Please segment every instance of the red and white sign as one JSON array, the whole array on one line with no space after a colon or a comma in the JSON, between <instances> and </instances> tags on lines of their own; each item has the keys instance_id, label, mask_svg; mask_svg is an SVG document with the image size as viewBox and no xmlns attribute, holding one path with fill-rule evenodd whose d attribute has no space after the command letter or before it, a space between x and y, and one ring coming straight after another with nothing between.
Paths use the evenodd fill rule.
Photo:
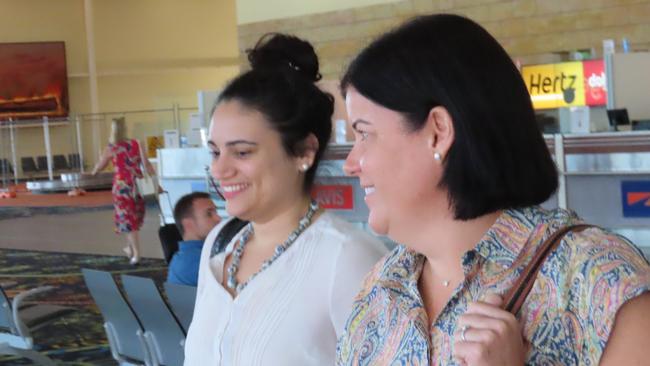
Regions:
<instances>
[{"instance_id":1,"label":"red and white sign","mask_svg":"<svg viewBox=\"0 0 650 366\"><path fill-rule=\"evenodd\" d=\"M351 210L354 208L353 189L353 185L315 185L312 191L312 196L318 203L322 207L328 209L334 209Z\"/></svg>"},{"instance_id":2,"label":"red and white sign","mask_svg":"<svg viewBox=\"0 0 650 366\"><path fill-rule=\"evenodd\" d=\"M605 70L603 60L591 60L589 61L583 61L584 90L585 94L585 104L589 106L606 105L607 101L607 94Z\"/></svg>"}]
</instances>

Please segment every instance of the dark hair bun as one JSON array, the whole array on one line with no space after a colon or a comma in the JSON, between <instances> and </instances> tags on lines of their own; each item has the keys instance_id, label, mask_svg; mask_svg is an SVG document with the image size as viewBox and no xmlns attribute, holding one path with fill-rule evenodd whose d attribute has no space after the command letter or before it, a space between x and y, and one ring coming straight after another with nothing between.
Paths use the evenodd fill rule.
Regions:
<instances>
[{"instance_id":1,"label":"dark hair bun","mask_svg":"<svg viewBox=\"0 0 650 366\"><path fill-rule=\"evenodd\" d=\"M315 82L321 79L318 59L313 47L310 43L294 36L276 33L268 33L260 38L256 45L251 49L246 50L251 67L255 70L280 71L294 72L304 77L311 82Z\"/></svg>"}]
</instances>

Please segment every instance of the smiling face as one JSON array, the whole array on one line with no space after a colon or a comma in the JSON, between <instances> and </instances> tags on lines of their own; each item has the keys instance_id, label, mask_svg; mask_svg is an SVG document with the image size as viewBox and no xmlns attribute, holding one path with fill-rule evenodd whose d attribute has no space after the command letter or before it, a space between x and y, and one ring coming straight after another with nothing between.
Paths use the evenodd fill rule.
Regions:
<instances>
[{"instance_id":1,"label":"smiling face","mask_svg":"<svg viewBox=\"0 0 650 366\"><path fill-rule=\"evenodd\" d=\"M222 193L226 201L226 209L229 214L245 220L260 222L266 222L302 198L305 194L303 188L304 174L299 170L303 162L301 158L289 156L283 148L280 134L273 129L263 114L242 104L236 100L227 100L220 103L214 112L210 127L208 144L213 155L211 166L211 174L220 184Z\"/></svg>"},{"instance_id":2,"label":"smiling face","mask_svg":"<svg viewBox=\"0 0 650 366\"><path fill-rule=\"evenodd\" d=\"M355 134L354 146L346 160L344 168L347 174L359 177L361 185L366 192L365 201L370 211L368 221L370 226L376 233L386 235L401 243L423 218L435 215L436 208L446 204L445 192L437 188L442 172L442 164L433 157L432 134L427 124L419 131L411 132L401 114L378 105L363 96L352 87L348 88L346 96L346 105L350 121Z\"/></svg>"}]
</instances>

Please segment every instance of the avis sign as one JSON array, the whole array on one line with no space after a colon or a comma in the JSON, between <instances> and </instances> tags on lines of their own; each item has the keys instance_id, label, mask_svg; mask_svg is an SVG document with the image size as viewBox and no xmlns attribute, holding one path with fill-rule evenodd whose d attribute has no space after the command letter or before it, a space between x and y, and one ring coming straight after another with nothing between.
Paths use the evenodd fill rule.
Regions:
<instances>
[{"instance_id":1,"label":"avis sign","mask_svg":"<svg viewBox=\"0 0 650 366\"><path fill-rule=\"evenodd\" d=\"M650 218L650 181L621 181L621 193L623 212L623 216L627 218L636 217Z\"/></svg>"},{"instance_id":2,"label":"avis sign","mask_svg":"<svg viewBox=\"0 0 650 366\"><path fill-rule=\"evenodd\" d=\"M322 207L328 209L351 210L354 208L353 191L353 185L315 185L312 191L312 196L318 203Z\"/></svg>"},{"instance_id":3,"label":"avis sign","mask_svg":"<svg viewBox=\"0 0 650 366\"><path fill-rule=\"evenodd\" d=\"M600 60L591 60L551 64L527 66L522 67L522 76L529 92L535 109L545 109L575 106L590 106L605 105L607 101L606 79L604 69L604 62Z\"/></svg>"}]
</instances>

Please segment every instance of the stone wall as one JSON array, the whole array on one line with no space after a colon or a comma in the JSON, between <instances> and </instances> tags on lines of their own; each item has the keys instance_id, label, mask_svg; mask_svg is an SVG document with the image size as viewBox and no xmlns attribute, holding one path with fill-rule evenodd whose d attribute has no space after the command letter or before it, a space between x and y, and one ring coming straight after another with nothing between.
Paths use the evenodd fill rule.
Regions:
<instances>
[{"instance_id":1,"label":"stone wall","mask_svg":"<svg viewBox=\"0 0 650 366\"><path fill-rule=\"evenodd\" d=\"M569 53L578 50L595 50L598 57L602 53L602 39L615 39L619 48L622 38L627 38L633 50L641 51L650 49L650 0L435 0L406 0L399 2L325 13L238 25L241 64L246 65L242 50L251 47L260 36L267 32L287 32L309 40L314 44L321 61L321 69L324 79L336 80L347 63L367 43L378 35L415 15L439 12L463 14L477 21L489 30L501 43L512 57L525 64L555 62L568 60Z\"/></svg>"}]
</instances>

